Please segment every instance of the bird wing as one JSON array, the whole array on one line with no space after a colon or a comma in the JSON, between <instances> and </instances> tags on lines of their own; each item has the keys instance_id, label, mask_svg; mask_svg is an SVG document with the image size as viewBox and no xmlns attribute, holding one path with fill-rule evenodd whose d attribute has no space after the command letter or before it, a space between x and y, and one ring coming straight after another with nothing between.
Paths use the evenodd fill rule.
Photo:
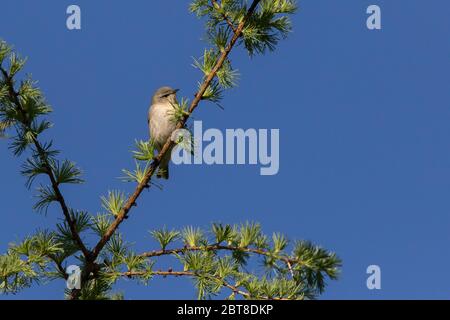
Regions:
<instances>
[{"instance_id":1,"label":"bird wing","mask_svg":"<svg viewBox=\"0 0 450 320\"><path fill-rule=\"evenodd\" d=\"M151 105L149 109L148 116L148 122L151 139L152 138L156 144L156 145L159 150L159 144L157 140L158 124L157 118L155 112L155 105Z\"/></svg>"}]
</instances>

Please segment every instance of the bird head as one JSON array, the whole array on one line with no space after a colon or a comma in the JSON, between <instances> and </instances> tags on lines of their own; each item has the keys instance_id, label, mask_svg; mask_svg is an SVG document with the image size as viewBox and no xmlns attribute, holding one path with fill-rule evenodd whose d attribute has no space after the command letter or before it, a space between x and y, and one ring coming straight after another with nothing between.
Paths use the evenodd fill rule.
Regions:
<instances>
[{"instance_id":1,"label":"bird head","mask_svg":"<svg viewBox=\"0 0 450 320\"><path fill-rule=\"evenodd\" d=\"M179 90L180 89L173 89L170 87L163 87L158 89L154 95L152 100L152 104L169 102L174 104L178 102L177 101L176 95Z\"/></svg>"}]
</instances>

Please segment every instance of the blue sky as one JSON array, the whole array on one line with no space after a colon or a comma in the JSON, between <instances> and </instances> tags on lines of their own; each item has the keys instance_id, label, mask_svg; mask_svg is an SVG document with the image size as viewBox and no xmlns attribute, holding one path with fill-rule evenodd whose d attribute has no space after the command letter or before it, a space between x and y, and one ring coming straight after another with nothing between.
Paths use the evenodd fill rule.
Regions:
<instances>
[{"instance_id":1,"label":"blue sky","mask_svg":"<svg viewBox=\"0 0 450 320\"><path fill-rule=\"evenodd\" d=\"M299 2L301 10L293 17L294 31L275 53L250 59L241 48L232 53L233 64L241 73L240 85L226 94L223 111L211 104L201 104L194 117L203 121L204 128L280 128L280 173L275 176L260 176L258 166L172 166L171 178L164 186L164 191L145 192L136 209L120 229L139 251L157 247L147 232L165 225L174 228L190 225L207 227L210 222L238 223L259 220L266 232L282 231L292 239L308 239L338 253L344 262L341 280L331 283L323 298L336 299L450 298L449 250L450 234L450 82L449 2L445 0L384 1L380 0L304 0ZM87 184L63 189L71 206L96 212L100 210L100 196L115 188L133 189L116 179L123 169L133 165L129 152L135 138L147 139L146 115L150 98L156 88L166 84L181 88L181 95L191 98L200 75L191 65L193 56L200 56L204 48L202 22L187 12L187 2L174 0L125 2L98 0L92 1L8 0L1 3L0 36L29 58L26 70L37 79L55 111L51 116L55 126L50 132L58 149L84 169ZM0 141L0 199L2 203L0 231L0 252L4 252L11 241L17 241L36 229L52 226L61 215L55 208L45 216L32 212L33 197L19 173L20 162L10 154L5 141ZM196 298L188 279L154 279L147 288L124 280L116 287L130 299L165 298ZM63 282L59 281L25 290L13 298L62 299ZM382 9L382 31L370 31L365 27L366 7L377 3ZM79 4L82 10L82 31L68 31L65 26L67 5ZM366 286L366 267L372 264L380 265L382 272L382 290L369 291Z\"/></svg>"}]
</instances>

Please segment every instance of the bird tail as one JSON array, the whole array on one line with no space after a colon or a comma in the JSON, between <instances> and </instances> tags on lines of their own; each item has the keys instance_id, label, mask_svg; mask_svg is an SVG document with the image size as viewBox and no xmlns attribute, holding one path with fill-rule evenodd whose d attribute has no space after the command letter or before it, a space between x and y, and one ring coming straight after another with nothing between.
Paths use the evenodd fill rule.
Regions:
<instances>
[{"instance_id":1,"label":"bird tail","mask_svg":"<svg viewBox=\"0 0 450 320\"><path fill-rule=\"evenodd\" d=\"M168 151L164 157L161 160L157 174L157 178L168 179L169 179L169 164L171 157L171 151L173 150L168 150Z\"/></svg>"},{"instance_id":2,"label":"bird tail","mask_svg":"<svg viewBox=\"0 0 450 320\"><path fill-rule=\"evenodd\" d=\"M165 167L160 166L158 171L157 174L157 178L168 180L169 178L169 170L168 165L164 166Z\"/></svg>"}]
</instances>

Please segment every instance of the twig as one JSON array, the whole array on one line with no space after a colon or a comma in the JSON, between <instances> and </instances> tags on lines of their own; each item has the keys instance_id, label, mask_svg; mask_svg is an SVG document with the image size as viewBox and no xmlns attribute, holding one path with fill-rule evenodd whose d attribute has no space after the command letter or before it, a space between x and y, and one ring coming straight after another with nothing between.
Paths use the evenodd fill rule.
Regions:
<instances>
[{"instance_id":1,"label":"twig","mask_svg":"<svg viewBox=\"0 0 450 320\"><path fill-rule=\"evenodd\" d=\"M52 255L50 256L48 256L53 262L55 265L57 269L66 280L70 277L69 276L66 271L65 269L59 261Z\"/></svg>"},{"instance_id":2,"label":"twig","mask_svg":"<svg viewBox=\"0 0 450 320\"><path fill-rule=\"evenodd\" d=\"M294 273L292 267L292 265L288 260L287 263L286 263L290 272L292 277L294 278Z\"/></svg>"},{"instance_id":3,"label":"twig","mask_svg":"<svg viewBox=\"0 0 450 320\"><path fill-rule=\"evenodd\" d=\"M225 13L222 12L221 15L224 20L233 32L236 33L236 28L232 22ZM211 1L214 8L218 10L222 9L221 5L219 5L219 3L215 0L213 0Z\"/></svg>"}]
</instances>

